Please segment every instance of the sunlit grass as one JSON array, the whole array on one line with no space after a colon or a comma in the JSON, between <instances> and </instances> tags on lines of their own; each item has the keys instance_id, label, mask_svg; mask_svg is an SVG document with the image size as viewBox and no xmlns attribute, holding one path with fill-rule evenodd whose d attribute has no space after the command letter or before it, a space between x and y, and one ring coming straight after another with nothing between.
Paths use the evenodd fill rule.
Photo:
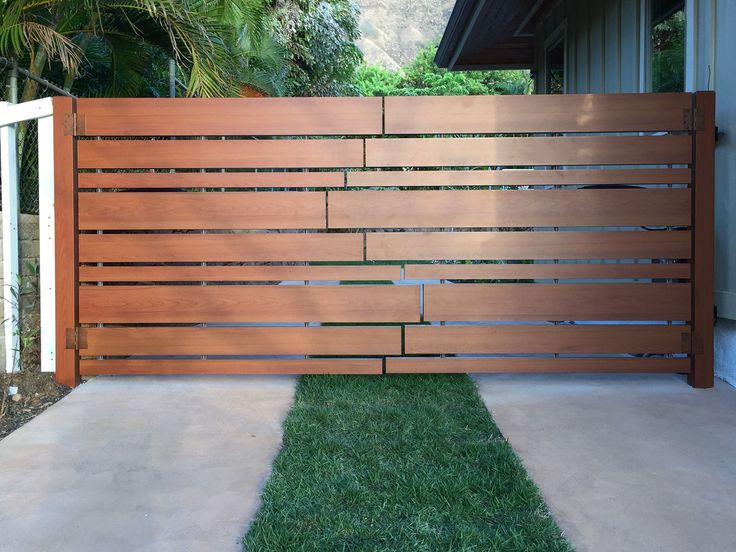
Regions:
<instances>
[{"instance_id":1,"label":"sunlit grass","mask_svg":"<svg viewBox=\"0 0 736 552\"><path fill-rule=\"evenodd\" d=\"M534 484L527 477L521 463L498 430L479 397L472 381L465 375L373 376L308 376L301 379L293 407L285 423L284 443L264 492L263 504L244 541L247 551L571 551L551 518Z\"/></svg>"}]
</instances>

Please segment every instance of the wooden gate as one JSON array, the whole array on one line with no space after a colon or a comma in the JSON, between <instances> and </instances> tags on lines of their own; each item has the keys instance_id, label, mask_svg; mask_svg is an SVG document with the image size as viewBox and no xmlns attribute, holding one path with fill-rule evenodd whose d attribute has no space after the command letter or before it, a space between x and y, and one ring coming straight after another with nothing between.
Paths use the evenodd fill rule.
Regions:
<instances>
[{"instance_id":1,"label":"wooden gate","mask_svg":"<svg viewBox=\"0 0 736 552\"><path fill-rule=\"evenodd\" d=\"M330 373L585 371L687 373L693 386L712 386L712 323L714 97L711 93L627 95L242 99L56 99L57 376L68 385L96 374Z\"/></svg>"}]
</instances>

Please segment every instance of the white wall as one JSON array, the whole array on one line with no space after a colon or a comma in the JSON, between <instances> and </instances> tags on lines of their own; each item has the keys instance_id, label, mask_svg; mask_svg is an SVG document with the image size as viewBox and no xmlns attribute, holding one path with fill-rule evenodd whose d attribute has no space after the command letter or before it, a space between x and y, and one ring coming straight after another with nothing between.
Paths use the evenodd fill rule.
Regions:
<instances>
[{"instance_id":1,"label":"white wall","mask_svg":"<svg viewBox=\"0 0 736 552\"><path fill-rule=\"evenodd\" d=\"M736 266L736 0L687 0L686 10L692 27L688 35L691 40L687 47L690 64L686 72L688 90L716 90L716 123L725 134L719 140L716 151L716 295L714 299L720 317L731 319L720 321L716 329L716 374L736 386ZM544 68L545 45L554 32L564 27L566 39L565 89L567 93L645 92L649 90L647 0L562 0L539 24L536 35L537 92L545 93Z\"/></svg>"},{"instance_id":2,"label":"white wall","mask_svg":"<svg viewBox=\"0 0 736 552\"><path fill-rule=\"evenodd\" d=\"M641 48L640 23L642 12L641 0L612 0L591 2L587 0L562 0L540 24L537 34L537 90L544 94L544 55L546 38L562 25L566 25L566 93L592 93L637 92L644 90L643 75L640 70Z\"/></svg>"}]
</instances>

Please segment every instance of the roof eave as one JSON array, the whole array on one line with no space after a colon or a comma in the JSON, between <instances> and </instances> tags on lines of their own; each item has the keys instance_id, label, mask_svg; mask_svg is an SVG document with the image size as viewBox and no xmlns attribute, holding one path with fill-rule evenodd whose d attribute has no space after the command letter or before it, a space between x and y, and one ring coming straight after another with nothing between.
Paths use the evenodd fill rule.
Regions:
<instances>
[{"instance_id":1,"label":"roof eave","mask_svg":"<svg viewBox=\"0 0 736 552\"><path fill-rule=\"evenodd\" d=\"M434 59L435 64L440 67L444 67L450 70L457 70L455 63L469 33L471 26L471 22L480 10L485 2L485 0L481 0L477 3L470 0L456 0L455 4L444 33L443 34Z\"/></svg>"}]
</instances>

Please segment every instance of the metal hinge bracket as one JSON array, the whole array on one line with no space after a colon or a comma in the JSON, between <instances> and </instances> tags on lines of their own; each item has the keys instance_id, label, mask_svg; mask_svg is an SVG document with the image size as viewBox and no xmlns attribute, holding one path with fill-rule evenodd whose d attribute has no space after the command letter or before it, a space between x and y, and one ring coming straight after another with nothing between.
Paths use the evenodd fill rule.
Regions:
<instances>
[{"instance_id":1,"label":"metal hinge bracket","mask_svg":"<svg viewBox=\"0 0 736 552\"><path fill-rule=\"evenodd\" d=\"M683 109L683 127L687 130L693 130L700 131L705 129L705 115L703 111L696 108L694 110L688 109Z\"/></svg>"},{"instance_id":2,"label":"metal hinge bracket","mask_svg":"<svg viewBox=\"0 0 736 552\"><path fill-rule=\"evenodd\" d=\"M696 355L703 354L705 349L703 335L699 333L693 333L692 336L691 354Z\"/></svg>"},{"instance_id":3,"label":"metal hinge bracket","mask_svg":"<svg viewBox=\"0 0 736 552\"><path fill-rule=\"evenodd\" d=\"M683 128L686 130L692 130L693 119L692 116L692 110L687 108L683 110Z\"/></svg>"},{"instance_id":4,"label":"metal hinge bracket","mask_svg":"<svg viewBox=\"0 0 736 552\"><path fill-rule=\"evenodd\" d=\"M85 328L80 328L66 328L66 349L70 349L79 350L88 348L87 339L87 332Z\"/></svg>"},{"instance_id":5,"label":"metal hinge bracket","mask_svg":"<svg viewBox=\"0 0 736 552\"><path fill-rule=\"evenodd\" d=\"M64 114L64 136L77 136L85 134L85 117L76 113Z\"/></svg>"}]
</instances>

